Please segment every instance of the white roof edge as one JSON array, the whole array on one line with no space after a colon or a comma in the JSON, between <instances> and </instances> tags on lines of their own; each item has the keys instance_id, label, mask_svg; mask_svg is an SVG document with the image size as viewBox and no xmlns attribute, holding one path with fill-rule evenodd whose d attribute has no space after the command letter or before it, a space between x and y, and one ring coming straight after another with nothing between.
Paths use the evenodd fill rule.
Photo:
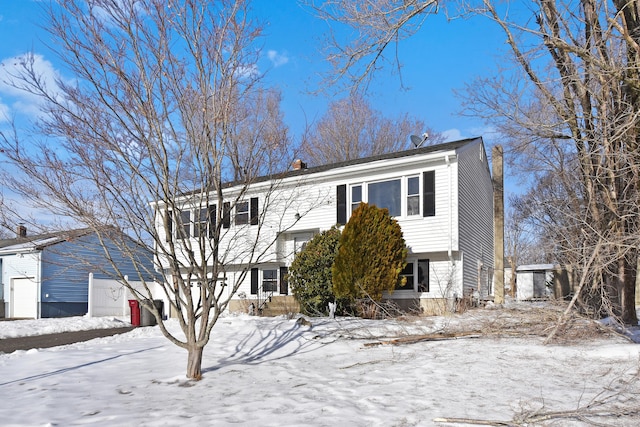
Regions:
<instances>
[{"instance_id":1,"label":"white roof edge","mask_svg":"<svg viewBox=\"0 0 640 427\"><path fill-rule=\"evenodd\" d=\"M556 268L556 265L552 264L532 264L528 265L522 265L517 267L515 271L531 271L548 270L552 270Z\"/></svg>"}]
</instances>

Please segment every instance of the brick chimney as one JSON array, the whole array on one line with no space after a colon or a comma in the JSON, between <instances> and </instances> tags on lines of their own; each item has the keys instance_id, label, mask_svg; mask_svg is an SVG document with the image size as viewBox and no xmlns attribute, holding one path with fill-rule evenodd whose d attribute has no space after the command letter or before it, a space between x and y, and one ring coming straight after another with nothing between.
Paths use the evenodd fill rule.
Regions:
<instances>
[{"instance_id":1,"label":"brick chimney","mask_svg":"<svg viewBox=\"0 0 640 427\"><path fill-rule=\"evenodd\" d=\"M293 169L296 170L306 169L307 168L307 164L301 161L301 159L296 159L292 164Z\"/></svg>"},{"instance_id":2,"label":"brick chimney","mask_svg":"<svg viewBox=\"0 0 640 427\"><path fill-rule=\"evenodd\" d=\"M18 238L25 238L27 235L27 229L24 225L20 224L21 225L18 225L16 232Z\"/></svg>"}]
</instances>

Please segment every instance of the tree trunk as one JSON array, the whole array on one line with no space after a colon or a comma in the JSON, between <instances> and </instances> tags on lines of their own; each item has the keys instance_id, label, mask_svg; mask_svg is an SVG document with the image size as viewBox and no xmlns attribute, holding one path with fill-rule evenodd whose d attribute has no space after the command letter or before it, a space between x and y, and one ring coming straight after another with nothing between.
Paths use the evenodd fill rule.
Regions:
<instances>
[{"instance_id":1,"label":"tree trunk","mask_svg":"<svg viewBox=\"0 0 640 427\"><path fill-rule=\"evenodd\" d=\"M203 347L194 345L193 345L188 348L187 377L191 379L200 380L202 377L202 361Z\"/></svg>"},{"instance_id":2,"label":"tree trunk","mask_svg":"<svg viewBox=\"0 0 640 427\"><path fill-rule=\"evenodd\" d=\"M631 255L627 255L624 259L624 275L623 279L621 301L622 309L621 320L626 325L638 325L638 320L635 305L635 296L636 278L637 272L636 268L637 262L637 253L632 250L633 258Z\"/></svg>"}]
</instances>

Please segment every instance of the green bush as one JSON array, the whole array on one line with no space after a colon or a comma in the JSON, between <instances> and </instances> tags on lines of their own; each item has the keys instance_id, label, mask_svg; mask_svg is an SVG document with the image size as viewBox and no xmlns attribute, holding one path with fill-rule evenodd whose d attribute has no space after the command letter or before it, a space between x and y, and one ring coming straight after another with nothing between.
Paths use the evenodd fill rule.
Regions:
<instances>
[{"instance_id":1,"label":"green bush","mask_svg":"<svg viewBox=\"0 0 640 427\"><path fill-rule=\"evenodd\" d=\"M329 301L338 303L338 312L342 312L342 301L337 301L332 291L332 280L331 269L337 252L338 242L341 234L340 229L335 227L318 234L306 244L305 248L297 254L289 270L288 278L293 294L299 303L304 314L312 315L327 314Z\"/></svg>"},{"instance_id":2,"label":"green bush","mask_svg":"<svg viewBox=\"0 0 640 427\"><path fill-rule=\"evenodd\" d=\"M401 284L404 278L400 279L400 274L406 262L407 248L399 225L396 220L389 215L387 209L382 209L362 202L357 209L353 212L340 237L338 251L332 268L333 286L333 293L340 298L346 298L352 301L363 298L367 298L374 301L380 301L384 291L393 292L396 285Z\"/></svg>"}]
</instances>

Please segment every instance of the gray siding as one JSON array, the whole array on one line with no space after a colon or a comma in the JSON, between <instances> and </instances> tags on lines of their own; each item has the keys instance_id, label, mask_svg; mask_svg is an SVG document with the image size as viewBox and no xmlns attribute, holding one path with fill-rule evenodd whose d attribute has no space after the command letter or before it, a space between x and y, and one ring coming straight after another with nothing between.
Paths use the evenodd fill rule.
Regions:
<instances>
[{"instance_id":1,"label":"gray siding","mask_svg":"<svg viewBox=\"0 0 640 427\"><path fill-rule=\"evenodd\" d=\"M462 253L463 265L463 294L478 288L478 267L480 262L483 269L480 277L482 294L487 295L487 283L493 270L493 188L490 174L483 145L478 142L467 146L459 150L458 158L459 164L459 248Z\"/></svg>"}]
</instances>

